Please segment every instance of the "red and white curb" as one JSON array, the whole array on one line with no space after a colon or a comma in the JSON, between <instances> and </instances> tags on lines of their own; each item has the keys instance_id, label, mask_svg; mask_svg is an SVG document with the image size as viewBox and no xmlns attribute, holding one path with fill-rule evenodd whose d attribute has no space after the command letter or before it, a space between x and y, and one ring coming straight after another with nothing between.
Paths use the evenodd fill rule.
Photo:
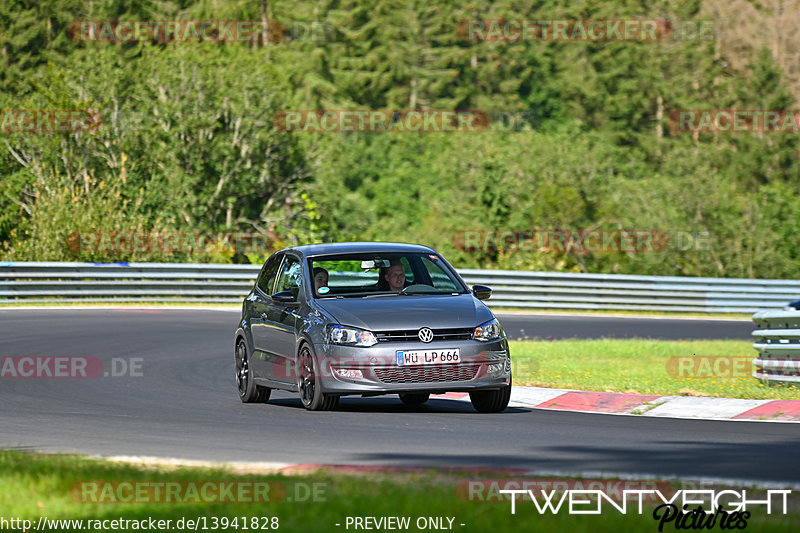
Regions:
<instances>
[{"instance_id":1,"label":"red and white curb","mask_svg":"<svg viewBox=\"0 0 800 533\"><path fill-rule=\"evenodd\" d=\"M800 422L800 400L754 400L700 397L646 395L622 393L595 392L515 386L512 390L509 406L531 408L607 414L621 414L671 418L795 422ZM469 400L468 393L448 393L434 397L457 400Z\"/></svg>"}]
</instances>

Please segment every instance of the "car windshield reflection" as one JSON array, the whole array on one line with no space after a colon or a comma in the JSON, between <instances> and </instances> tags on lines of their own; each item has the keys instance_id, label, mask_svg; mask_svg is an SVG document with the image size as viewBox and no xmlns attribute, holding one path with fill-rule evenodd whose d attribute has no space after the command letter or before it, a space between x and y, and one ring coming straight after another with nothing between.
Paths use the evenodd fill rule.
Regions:
<instances>
[{"instance_id":1,"label":"car windshield reflection","mask_svg":"<svg viewBox=\"0 0 800 533\"><path fill-rule=\"evenodd\" d=\"M387 254L379 256L349 255L325 256L309 258L311 270L314 274L314 290L316 298L358 298L387 296L436 295L464 294L469 292L446 262L436 254L424 253L408 253L404 254Z\"/></svg>"}]
</instances>

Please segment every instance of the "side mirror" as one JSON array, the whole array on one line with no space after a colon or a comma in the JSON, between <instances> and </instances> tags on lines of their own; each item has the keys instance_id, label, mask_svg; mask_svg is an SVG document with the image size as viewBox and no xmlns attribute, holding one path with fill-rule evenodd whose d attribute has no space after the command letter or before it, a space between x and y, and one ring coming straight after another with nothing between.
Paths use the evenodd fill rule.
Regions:
<instances>
[{"instance_id":1,"label":"side mirror","mask_svg":"<svg viewBox=\"0 0 800 533\"><path fill-rule=\"evenodd\" d=\"M296 296L291 290L285 290L287 291L282 291L275 293L271 296L274 301L285 303L290 303L296 301Z\"/></svg>"},{"instance_id":2,"label":"side mirror","mask_svg":"<svg viewBox=\"0 0 800 533\"><path fill-rule=\"evenodd\" d=\"M474 285L472 288L472 292L475 297L480 300L486 300L490 298L492 293L492 289L490 287L482 285Z\"/></svg>"}]
</instances>

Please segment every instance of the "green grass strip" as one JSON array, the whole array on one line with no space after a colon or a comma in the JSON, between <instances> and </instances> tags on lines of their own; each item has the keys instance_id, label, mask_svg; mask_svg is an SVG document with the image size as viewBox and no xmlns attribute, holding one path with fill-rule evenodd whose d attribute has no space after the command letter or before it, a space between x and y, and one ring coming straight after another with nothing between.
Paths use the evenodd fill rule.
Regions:
<instances>
[{"instance_id":1,"label":"green grass strip","mask_svg":"<svg viewBox=\"0 0 800 533\"><path fill-rule=\"evenodd\" d=\"M748 399L800 399L800 387L785 385L767 385L752 377L752 360L756 358L757 352L748 341L719 340L705 341L615 340L515 341L510 343L515 385L646 394L721 397Z\"/></svg>"},{"instance_id":2,"label":"green grass strip","mask_svg":"<svg viewBox=\"0 0 800 533\"><path fill-rule=\"evenodd\" d=\"M516 514L512 515L508 501L471 501L463 487L466 480L497 478L497 473L432 471L349 474L319 471L303 475L241 474L222 468L200 468L154 469L65 455L41 455L12 451L0 451L0 519L27 519L37 522L42 515L50 519L93 520L139 519L171 520L174 525L180 520L204 520L208 530L216 517L220 524L225 517L230 525L235 517L239 519L238 528L216 529L232 531L263 531L261 524L274 525L272 518L277 516L278 532L335 532L358 531L346 525L347 517L409 517L411 525L406 531L433 531L417 528L416 521L421 518L453 518L452 531L469 532L567 531L580 533L657 531L657 521L651 517L652 508L645 507L645 514L637 515L634 505L626 516L606 506L602 515L571 516L563 509L557 514L539 514L530 502L520 502ZM82 482L97 483L101 486L117 482L145 483L178 482L200 484L205 481L267 482L284 486L282 501L265 503L82 503ZM755 511L747 523L747 532L796 531L797 510L790 507L790 514L768 516L763 508ZM258 518L258 528L242 527L242 521L251 524L253 516ZM74 527L53 529L47 531L82 531ZM173 526L167 531L180 531Z\"/></svg>"}]
</instances>

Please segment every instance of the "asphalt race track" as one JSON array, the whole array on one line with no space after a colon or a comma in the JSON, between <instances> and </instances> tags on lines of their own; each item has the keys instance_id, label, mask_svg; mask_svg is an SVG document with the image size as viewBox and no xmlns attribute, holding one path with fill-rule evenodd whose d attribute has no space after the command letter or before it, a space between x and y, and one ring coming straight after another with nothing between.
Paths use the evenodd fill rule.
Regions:
<instances>
[{"instance_id":1,"label":"asphalt race track","mask_svg":"<svg viewBox=\"0 0 800 533\"><path fill-rule=\"evenodd\" d=\"M629 338L646 338L672 340L721 339L746 340L752 339L751 333L755 328L753 321L742 319L695 319L648 317L633 317L590 315L575 315L507 314L497 313L505 330L510 339L550 340L574 338L587 339L612 338L622 339Z\"/></svg>"},{"instance_id":2,"label":"asphalt race track","mask_svg":"<svg viewBox=\"0 0 800 533\"><path fill-rule=\"evenodd\" d=\"M404 408L396 397L345 398L336 412L307 413L293 394L274 393L270 404L244 405L239 402L234 383L232 335L239 315L234 312L199 310L52 310L0 310L0 356L94 356L102 359L104 372L121 371L120 360L141 364L141 374L80 379L0 378L0 447L109 455L141 455L234 461L401 466L481 466L565 472L595 472L756 480L798 483L800 468L800 429L796 424L778 423L685 420L585 414L528 409L510 409L499 415L475 414L468 402L433 400L421 408ZM524 329L548 329L548 336L572 336L581 322L591 329L631 331L633 319L537 316ZM708 336L735 337L739 330L750 332L751 324L710 321L697 324L679 321L684 335L705 329ZM675 321L657 320L669 337ZM526 319L517 317L507 326L511 330Z\"/></svg>"}]
</instances>

